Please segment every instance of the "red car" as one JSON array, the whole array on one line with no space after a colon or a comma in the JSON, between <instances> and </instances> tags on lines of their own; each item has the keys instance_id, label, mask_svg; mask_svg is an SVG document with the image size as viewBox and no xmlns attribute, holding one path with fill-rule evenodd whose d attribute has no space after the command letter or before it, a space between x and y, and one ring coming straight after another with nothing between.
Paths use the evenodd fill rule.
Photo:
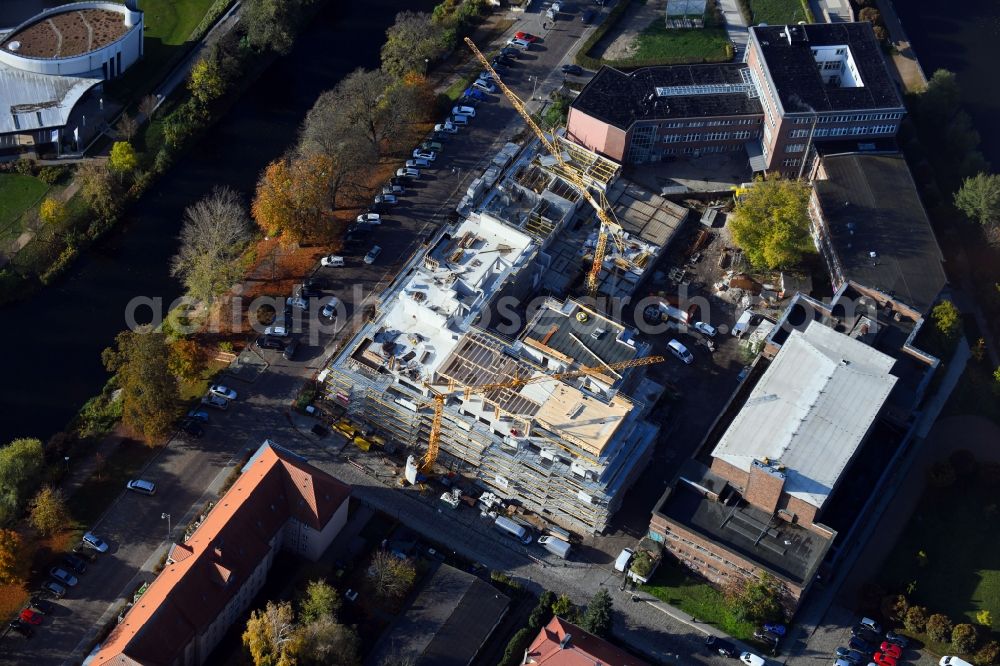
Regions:
<instances>
[{"instance_id":1,"label":"red car","mask_svg":"<svg viewBox=\"0 0 1000 666\"><path fill-rule=\"evenodd\" d=\"M42 615L36 611L27 608L22 610L19 617L23 623L36 626L42 624Z\"/></svg>"},{"instance_id":2,"label":"red car","mask_svg":"<svg viewBox=\"0 0 1000 666\"><path fill-rule=\"evenodd\" d=\"M873 656L873 661L880 666L897 666L897 662L895 658L885 653L881 652L876 652Z\"/></svg>"},{"instance_id":3,"label":"red car","mask_svg":"<svg viewBox=\"0 0 1000 666\"><path fill-rule=\"evenodd\" d=\"M537 41L538 37L526 32L517 32L514 37L521 40L531 43Z\"/></svg>"},{"instance_id":4,"label":"red car","mask_svg":"<svg viewBox=\"0 0 1000 666\"><path fill-rule=\"evenodd\" d=\"M902 649L897 645L885 641L880 646L883 654L895 659L899 659L902 654Z\"/></svg>"}]
</instances>

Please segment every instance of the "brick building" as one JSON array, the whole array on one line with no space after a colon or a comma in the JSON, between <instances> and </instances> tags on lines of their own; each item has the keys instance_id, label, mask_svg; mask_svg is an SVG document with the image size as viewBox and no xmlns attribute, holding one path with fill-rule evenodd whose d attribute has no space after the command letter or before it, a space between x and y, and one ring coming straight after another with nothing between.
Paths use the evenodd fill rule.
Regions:
<instances>
[{"instance_id":1,"label":"brick building","mask_svg":"<svg viewBox=\"0 0 1000 666\"><path fill-rule=\"evenodd\" d=\"M114 664L119 666L160 665L183 666L203 664L233 622L240 618L263 585L278 550L285 549L315 562L346 523L350 488L294 454L266 441L249 461L231 489L227 491L187 541L172 545L164 568L88 661L91 666Z\"/></svg>"},{"instance_id":2,"label":"brick building","mask_svg":"<svg viewBox=\"0 0 1000 666\"><path fill-rule=\"evenodd\" d=\"M647 666L646 662L569 622L556 616L546 626L542 627L538 634L526 651L521 663L524 666L532 665L559 666Z\"/></svg>"},{"instance_id":3,"label":"brick building","mask_svg":"<svg viewBox=\"0 0 1000 666\"><path fill-rule=\"evenodd\" d=\"M753 171L777 171L795 178L814 143L850 139L861 145L877 139L895 136L905 108L868 22L751 27L744 63L670 66L643 68L627 74L608 68L601 69L572 103L567 122L567 137L599 153L630 164L657 161L676 155L696 156L709 152L746 150Z\"/></svg>"}]
</instances>

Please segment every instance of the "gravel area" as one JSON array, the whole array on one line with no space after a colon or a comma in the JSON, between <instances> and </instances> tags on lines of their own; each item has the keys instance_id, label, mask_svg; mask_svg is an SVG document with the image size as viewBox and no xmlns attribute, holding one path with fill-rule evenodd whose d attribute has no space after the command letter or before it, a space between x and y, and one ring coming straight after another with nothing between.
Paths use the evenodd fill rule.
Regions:
<instances>
[{"instance_id":1,"label":"gravel area","mask_svg":"<svg viewBox=\"0 0 1000 666\"><path fill-rule=\"evenodd\" d=\"M599 44L593 55L610 61L621 60L633 57L638 50L637 37L644 30L655 20L663 20L666 4L666 0L649 0L646 4L633 3L619 21L617 26L610 31L601 42L605 45L602 52Z\"/></svg>"}]
</instances>

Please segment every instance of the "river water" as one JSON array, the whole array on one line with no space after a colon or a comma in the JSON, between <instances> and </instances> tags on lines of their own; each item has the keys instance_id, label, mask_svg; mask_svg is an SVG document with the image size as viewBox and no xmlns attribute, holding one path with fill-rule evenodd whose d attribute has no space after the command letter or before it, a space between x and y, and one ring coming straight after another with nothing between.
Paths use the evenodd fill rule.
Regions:
<instances>
[{"instance_id":1,"label":"river water","mask_svg":"<svg viewBox=\"0 0 1000 666\"><path fill-rule=\"evenodd\" d=\"M925 72L929 78L936 69L943 68L955 72L963 92L963 103L972 116L982 139L982 151L995 170L1000 168L1000 78L996 68L1000 55L1000 2L996 0L966 0L956 4L944 3L939 0L896 0L895 7Z\"/></svg>"},{"instance_id":2,"label":"river water","mask_svg":"<svg viewBox=\"0 0 1000 666\"><path fill-rule=\"evenodd\" d=\"M292 53L277 60L239 101L225 118L130 210L122 227L87 253L67 276L27 301L0 308L0 349L5 350L3 365L4 379L0 384L0 444L22 435L45 438L61 429L89 397L99 393L107 378L99 354L125 326L125 306L136 296L161 297L166 303L181 295L180 285L168 274L169 259L176 251L176 240L184 208L221 183L250 197L261 169L293 143L301 120L320 93L334 86L341 77L358 67L377 67L384 35L396 13L403 10L430 11L434 0L331 0L300 37Z\"/></svg>"}]
</instances>

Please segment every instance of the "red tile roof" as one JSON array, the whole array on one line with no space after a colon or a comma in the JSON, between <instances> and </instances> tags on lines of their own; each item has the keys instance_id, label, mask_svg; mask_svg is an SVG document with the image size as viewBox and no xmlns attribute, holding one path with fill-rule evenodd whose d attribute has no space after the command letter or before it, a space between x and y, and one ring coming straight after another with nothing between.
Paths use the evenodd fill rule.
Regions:
<instances>
[{"instance_id":1,"label":"red tile roof","mask_svg":"<svg viewBox=\"0 0 1000 666\"><path fill-rule=\"evenodd\" d=\"M269 542L291 517L315 529L322 529L350 494L350 487L284 450L265 443L252 459L231 489L224 495L185 544L175 544L171 551L173 563L169 563L104 642L92 665L148 665L171 664L192 638L210 625L270 551Z\"/></svg>"},{"instance_id":2,"label":"red tile roof","mask_svg":"<svg viewBox=\"0 0 1000 666\"><path fill-rule=\"evenodd\" d=\"M553 617L549 624L542 628L530 646L525 663L549 666L648 666L648 664L602 639L587 632L577 626L558 617Z\"/></svg>"}]
</instances>

